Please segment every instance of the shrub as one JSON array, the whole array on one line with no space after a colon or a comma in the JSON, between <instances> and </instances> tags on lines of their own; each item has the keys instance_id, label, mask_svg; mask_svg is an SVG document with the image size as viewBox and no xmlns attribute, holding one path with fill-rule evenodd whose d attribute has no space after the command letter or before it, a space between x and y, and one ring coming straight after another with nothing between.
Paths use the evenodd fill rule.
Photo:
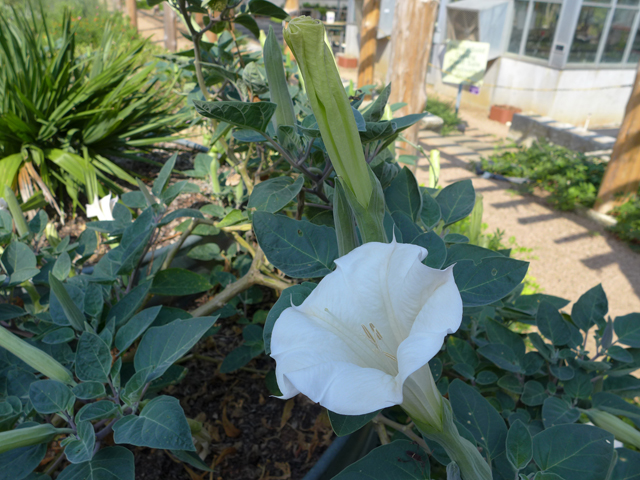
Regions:
<instances>
[{"instance_id":1,"label":"shrub","mask_svg":"<svg viewBox=\"0 0 640 480\"><path fill-rule=\"evenodd\" d=\"M153 75L153 64L142 65L144 41L135 41L122 48L118 46L118 33L107 24L99 48L87 55L77 53L71 17L68 11L64 16L58 39L49 32L47 22L40 19L32 9L29 15L13 8L12 19L3 17L0 21L0 153L1 162L0 183L13 187L17 181L24 202L36 191L42 190L47 201L58 208L54 197L60 188L64 187L76 206L80 189L101 182L87 193L88 199L103 192L105 187L116 192L120 190L110 175L135 184L131 175L108 158L118 156L139 159L135 154L146 147L167 139L186 126L187 115L176 111L182 99L171 96L171 84L161 85Z\"/></svg>"},{"instance_id":2,"label":"shrub","mask_svg":"<svg viewBox=\"0 0 640 480\"><path fill-rule=\"evenodd\" d=\"M482 159L482 168L487 171L510 177L528 178L530 182L524 187L530 191L537 186L550 193L549 202L561 210L572 210L577 204L590 207L594 204L605 169L606 164L597 159L588 157L582 153L573 151L563 147L554 145L543 140L534 142L530 147L519 147L514 151L509 151L493 155L487 159Z\"/></svg>"},{"instance_id":3,"label":"shrub","mask_svg":"<svg viewBox=\"0 0 640 480\"><path fill-rule=\"evenodd\" d=\"M455 132L457 132L458 126L464 122L457 114L452 104L441 100L437 98L429 97L427 100L426 111L443 119L444 123L441 131L441 135L445 136Z\"/></svg>"}]
</instances>

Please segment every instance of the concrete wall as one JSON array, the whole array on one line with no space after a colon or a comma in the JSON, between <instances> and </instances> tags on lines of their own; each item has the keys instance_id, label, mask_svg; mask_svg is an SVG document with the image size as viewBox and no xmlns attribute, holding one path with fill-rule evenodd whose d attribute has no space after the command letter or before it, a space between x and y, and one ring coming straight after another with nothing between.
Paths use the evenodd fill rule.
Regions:
<instances>
[{"instance_id":1,"label":"concrete wall","mask_svg":"<svg viewBox=\"0 0 640 480\"><path fill-rule=\"evenodd\" d=\"M466 91L463 92L462 104L471 104L489 109L491 105L510 105L523 110L551 117L555 120L581 126L588 120L590 126L603 126L620 124L630 95L636 72L636 68L614 69L568 69L560 70L536 63L508 57L502 57L489 64L479 95L473 95ZM434 71L429 77L428 82L433 84L435 89L448 96L455 95L458 87L440 83L439 74Z\"/></svg>"}]
</instances>

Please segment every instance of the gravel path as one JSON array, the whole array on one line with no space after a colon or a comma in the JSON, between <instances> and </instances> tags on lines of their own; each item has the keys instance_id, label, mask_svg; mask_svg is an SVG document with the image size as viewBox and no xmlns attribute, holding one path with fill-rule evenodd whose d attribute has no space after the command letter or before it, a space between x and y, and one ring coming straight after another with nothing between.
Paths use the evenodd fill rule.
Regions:
<instances>
[{"instance_id":1,"label":"gravel path","mask_svg":"<svg viewBox=\"0 0 640 480\"><path fill-rule=\"evenodd\" d=\"M575 302L581 294L601 282L609 300L609 311L612 317L640 311L640 254L634 252L595 222L571 212L560 212L551 208L542 199L529 195L521 195L513 191L510 183L482 178L469 170L470 162L490 154L507 130L505 126L486 120L478 121L477 114L465 119L471 124L465 134L443 137L431 132L421 132L421 143L427 151L435 147L441 151L441 172L440 185L445 186L459 180L472 179L476 191L484 196L484 222L488 224L487 233L499 228L505 231L505 240L514 235L518 245L533 249L529 272L540 286L543 292L562 297ZM428 183L428 168L424 159L419 163L416 175L420 185Z\"/></svg>"}]
</instances>

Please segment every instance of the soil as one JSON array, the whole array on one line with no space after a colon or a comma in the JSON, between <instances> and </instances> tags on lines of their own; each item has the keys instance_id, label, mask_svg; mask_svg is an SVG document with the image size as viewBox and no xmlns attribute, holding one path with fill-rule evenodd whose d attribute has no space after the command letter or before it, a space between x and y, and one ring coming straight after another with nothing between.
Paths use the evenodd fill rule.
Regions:
<instances>
[{"instance_id":1,"label":"soil","mask_svg":"<svg viewBox=\"0 0 640 480\"><path fill-rule=\"evenodd\" d=\"M269 480L301 479L317 461L333 439L333 433L324 409L301 396L285 401L272 397L266 386L264 373L275 368L275 362L263 355L251 362L247 368L228 374L218 373L219 364L225 356L240 343L241 329L233 319L225 319L222 330L195 347L191 354L211 359L206 361L193 358L182 364L190 370L185 379L177 385L167 388L165 393L178 397L187 417L197 419L203 423L206 440L197 444L200 456L214 470L213 474L202 472L175 460L163 451L144 448L135 448L136 480L174 480L203 479L220 480Z\"/></svg>"}]
</instances>

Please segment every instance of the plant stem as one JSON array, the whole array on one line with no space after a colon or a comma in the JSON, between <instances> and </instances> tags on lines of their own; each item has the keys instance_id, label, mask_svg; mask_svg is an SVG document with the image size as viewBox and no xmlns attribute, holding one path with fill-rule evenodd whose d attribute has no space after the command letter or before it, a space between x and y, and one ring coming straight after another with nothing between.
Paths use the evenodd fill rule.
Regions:
<instances>
[{"instance_id":1,"label":"plant stem","mask_svg":"<svg viewBox=\"0 0 640 480\"><path fill-rule=\"evenodd\" d=\"M191 224L182 234L179 240L174 245L167 255L161 267L161 271L169 268L172 262L186 240L191 234L196 227L202 223L198 219L194 219Z\"/></svg>"},{"instance_id":2,"label":"plant stem","mask_svg":"<svg viewBox=\"0 0 640 480\"><path fill-rule=\"evenodd\" d=\"M431 455L431 451L426 443L423 438L413 432L414 423L410 423L405 425L398 423L387 418L380 413L373 421L390 427L406 436L413 441L419 444L421 448Z\"/></svg>"}]
</instances>

